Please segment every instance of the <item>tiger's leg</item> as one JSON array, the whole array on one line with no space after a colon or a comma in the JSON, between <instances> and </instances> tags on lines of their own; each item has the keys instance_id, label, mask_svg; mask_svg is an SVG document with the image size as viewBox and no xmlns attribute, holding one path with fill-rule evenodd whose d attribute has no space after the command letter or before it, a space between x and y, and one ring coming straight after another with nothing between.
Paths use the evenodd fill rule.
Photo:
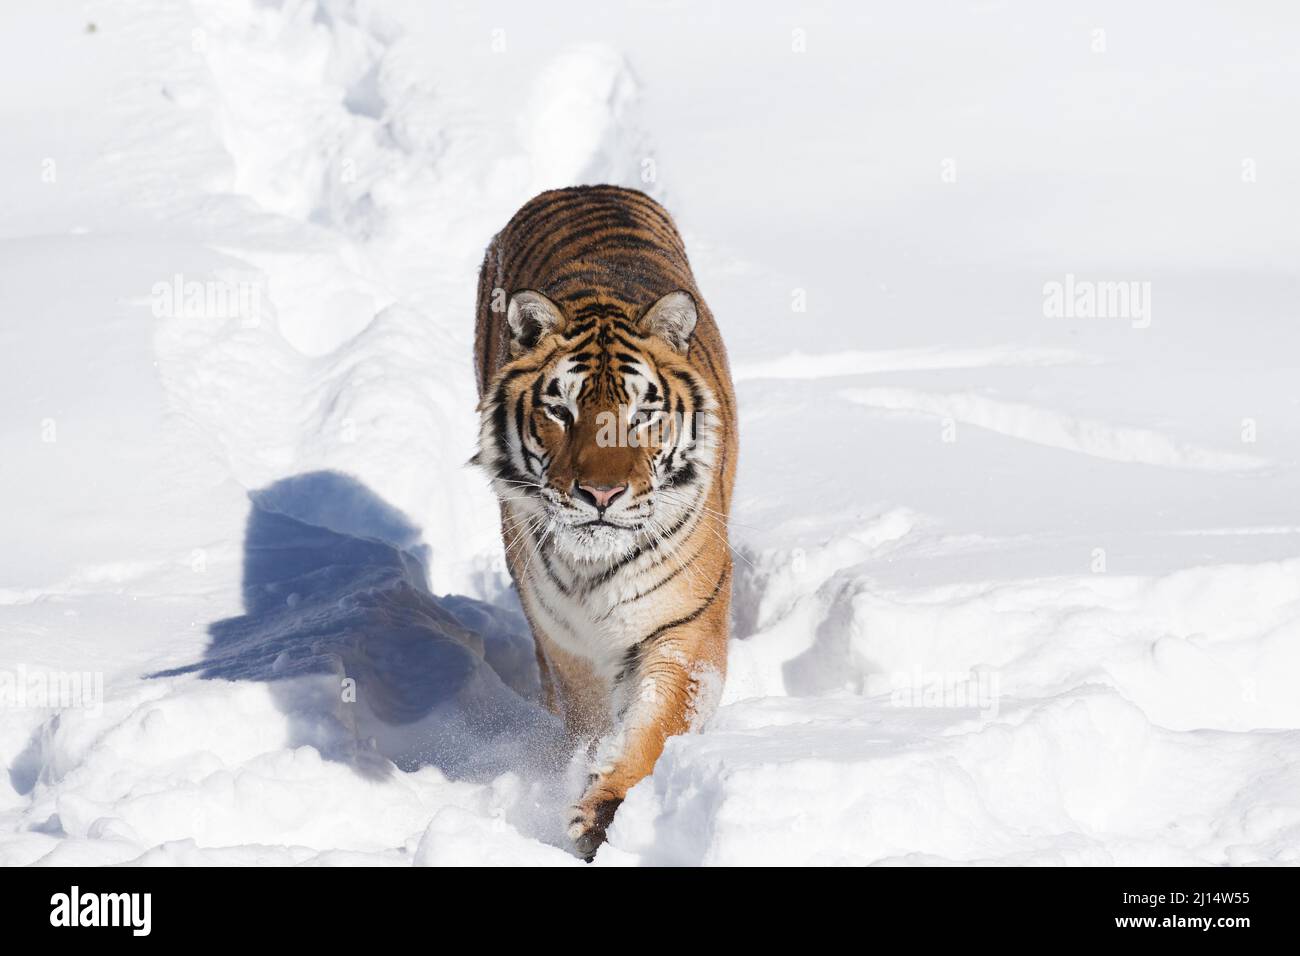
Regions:
<instances>
[{"instance_id":1,"label":"tiger's leg","mask_svg":"<svg viewBox=\"0 0 1300 956\"><path fill-rule=\"evenodd\" d=\"M710 622L668 633L643 650L633 670L616 687L615 701L620 714L613 733L600 743L585 792L571 812L568 833L580 855L590 860L605 837L606 831L628 790L651 772L669 737L694 729L713 712L720 694L725 667L726 619L724 614L721 622Z\"/></svg>"},{"instance_id":2,"label":"tiger's leg","mask_svg":"<svg viewBox=\"0 0 1300 956\"><path fill-rule=\"evenodd\" d=\"M550 712L558 716L561 712L555 676L551 672L542 643L538 638L534 636L535 653L539 676L540 699L543 706Z\"/></svg>"},{"instance_id":3,"label":"tiger's leg","mask_svg":"<svg viewBox=\"0 0 1300 956\"><path fill-rule=\"evenodd\" d=\"M544 633L534 631L539 657L545 657L553 705L549 708L564 719L565 737L571 745L578 745L606 733L609 728L607 713L605 688L588 662L565 651L555 643L547 639Z\"/></svg>"}]
</instances>

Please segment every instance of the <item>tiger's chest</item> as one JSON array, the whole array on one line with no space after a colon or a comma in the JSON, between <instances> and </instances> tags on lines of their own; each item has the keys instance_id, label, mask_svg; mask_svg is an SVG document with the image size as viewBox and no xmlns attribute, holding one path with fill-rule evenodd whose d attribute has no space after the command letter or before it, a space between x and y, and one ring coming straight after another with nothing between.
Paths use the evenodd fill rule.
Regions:
<instances>
[{"instance_id":1,"label":"tiger's chest","mask_svg":"<svg viewBox=\"0 0 1300 956\"><path fill-rule=\"evenodd\" d=\"M598 673L611 678L622 668L628 651L656 629L665 616L664 601L672 599L672 592L636 598L644 586L644 574L628 569L599 584L567 580L559 575L539 574L529 576L518 584L535 628L566 652L588 661Z\"/></svg>"}]
</instances>

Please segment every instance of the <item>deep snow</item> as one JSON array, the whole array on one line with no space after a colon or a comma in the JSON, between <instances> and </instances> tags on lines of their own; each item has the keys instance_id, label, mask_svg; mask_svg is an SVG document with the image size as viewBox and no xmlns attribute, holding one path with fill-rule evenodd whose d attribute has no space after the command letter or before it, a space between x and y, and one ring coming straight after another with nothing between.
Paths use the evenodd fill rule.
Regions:
<instances>
[{"instance_id":1,"label":"deep snow","mask_svg":"<svg viewBox=\"0 0 1300 956\"><path fill-rule=\"evenodd\" d=\"M0 430L0 863L578 864L563 847L562 810L579 783L536 696L531 644L508 591L492 498L468 460L476 430L470 350L476 268L487 240L525 199L548 186L606 180L651 190L678 216L697 274L731 348L742 418L742 457L732 533L738 552L730 673L721 709L703 733L671 741L654 774L631 793L594 865L682 863L1248 863L1300 861L1300 479L1299 277L1296 10L1284 4L1214 11L1103 4L1087 17L1028 3L943 4L937 12L861 4L592 6L158 0L14 5L0 14L0 291ZM1138 283L1146 306L1107 318L1053 315L1046 289L1073 283ZM52 684L85 675L85 696L41 706Z\"/></svg>"}]
</instances>

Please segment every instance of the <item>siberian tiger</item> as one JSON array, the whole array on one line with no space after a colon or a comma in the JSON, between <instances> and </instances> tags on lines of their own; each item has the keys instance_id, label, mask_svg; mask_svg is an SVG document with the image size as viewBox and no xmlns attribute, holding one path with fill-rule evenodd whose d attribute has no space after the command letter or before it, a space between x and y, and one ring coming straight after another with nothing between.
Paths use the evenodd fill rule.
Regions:
<instances>
[{"instance_id":1,"label":"siberian tiger","mask_svg":"<svg viewBox=\"0 0 1300 956\"><path fill-rule=\"evenodd\" d=\"M546 706L563 716L566 735L589 759L587 785L565 821L578 854L591 860L627 790L651 771L668 737L694 729L715 707L725 671L732 569L727 525L737 454L735 400L723 342L695 283L679 232L663 207L643 193L607 185L547 191L525 204L490 244L480 273L475 351L481 422L476 463L488 472L499 501L508 566L535 638Z\"/></svg>"}]
</instances>

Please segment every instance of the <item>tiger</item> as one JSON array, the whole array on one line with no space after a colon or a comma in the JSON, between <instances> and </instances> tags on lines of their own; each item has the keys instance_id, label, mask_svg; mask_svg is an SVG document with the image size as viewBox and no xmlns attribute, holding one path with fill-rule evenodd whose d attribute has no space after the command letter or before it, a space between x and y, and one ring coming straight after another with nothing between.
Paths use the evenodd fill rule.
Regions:
<instances>
[{"instance_id":1,"label":"tiger","mask_svg":"<svg viewBox=\"0 0 1300 956\"><path fill-rule=\"evenodd\" d=\"M668 738L700 728L717 706L725 676L733 568L728 526L738 447L734 390L722 337L696 284L678 228L664 206L643 192L607 184L546 191L527 202L489 243L479 276L474 354L479 398L478 448L471 462L486 471L498 500L506 563L534 638L544 706L562 719L563 733L587 771L583 790L562 823L576 853L591 862L628 790L651 772Z\"/></svg>"}]
</instances>

